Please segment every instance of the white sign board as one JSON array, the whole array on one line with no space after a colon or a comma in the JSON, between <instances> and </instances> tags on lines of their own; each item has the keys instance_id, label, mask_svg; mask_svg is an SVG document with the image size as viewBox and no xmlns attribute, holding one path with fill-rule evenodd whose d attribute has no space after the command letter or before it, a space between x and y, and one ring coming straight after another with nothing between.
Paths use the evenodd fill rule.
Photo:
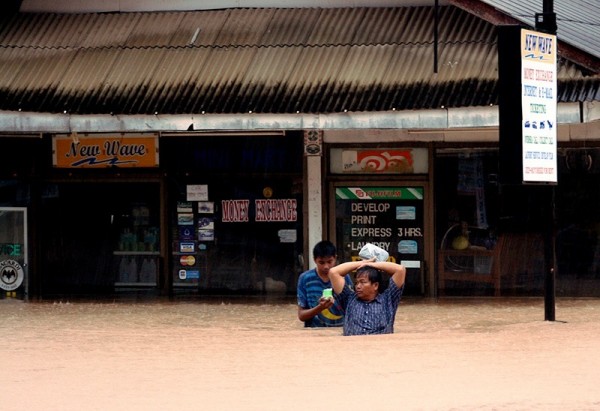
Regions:
<instances>
[{"instance_id":1,"label":"white sign board","mask_svg":"<svg viewBox=\"0 0 600 411\"><path fill-rule=\"evenodd\" d=\"M557 43L555 35L526 30L521 30L521 68L522 100L523 178L523 182L538 182L557 183L557 135L556 131L557 85L556 54Z\"/></svg>"},{"instance_id":2,"label":"white sign board","mask_svg":"<svg viewBox=\"0 0 600 411\"><path fill-rule=\"evenodd\" d=\"M186 201L208 201L208 185L187 185L186 192Z\"/></svg>"}]
</instances>

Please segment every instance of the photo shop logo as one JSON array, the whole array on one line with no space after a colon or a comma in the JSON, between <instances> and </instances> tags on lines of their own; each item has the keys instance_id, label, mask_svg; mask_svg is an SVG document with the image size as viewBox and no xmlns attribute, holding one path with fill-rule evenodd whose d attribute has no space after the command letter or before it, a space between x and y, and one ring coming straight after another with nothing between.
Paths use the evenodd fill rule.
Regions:
<instances>
[{"instance_id":1,"label":"photo shop logo","mask_svg":"<svg viewBox=\"0 0 600 411\"><path fill-rule=\"evenodd\" d=\"M411 150L390 150L386 151L376 150L365 150L357 153L357 161L360 168L363 172L380 173L384 172L409 173L413 171L413 160Z\"/></svg>"},{"instance_id":2,"label":"photo shop logo","mask_svg":"<svg viewBox=\"0 0 600 411\"><path fill-rule=\"evenodd\" d=\"M0 262L0 288L7 291L12 291L17 289L23 283L24 277L24 270L18 262L14 260L4 260Z\"/></svg>"}]
</instances>

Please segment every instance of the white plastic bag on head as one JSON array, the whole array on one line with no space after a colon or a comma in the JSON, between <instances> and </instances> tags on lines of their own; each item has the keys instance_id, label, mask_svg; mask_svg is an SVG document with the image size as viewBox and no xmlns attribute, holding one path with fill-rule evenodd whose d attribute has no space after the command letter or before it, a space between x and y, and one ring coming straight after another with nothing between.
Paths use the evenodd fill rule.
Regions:
<instances>
[{"instance_id":1,"label":"white plastic bag on head","mask_svg":"<svg viewBox=\"0 0 600 411\"><path fill-rule=\"evenodd\" d=\"M371 259L375 257L377 262L383 262L387 260L390 254L385 250L375 245L370 243L366 243L359 252L359 257L367 260Z\"/></svg>"}]
</instances>

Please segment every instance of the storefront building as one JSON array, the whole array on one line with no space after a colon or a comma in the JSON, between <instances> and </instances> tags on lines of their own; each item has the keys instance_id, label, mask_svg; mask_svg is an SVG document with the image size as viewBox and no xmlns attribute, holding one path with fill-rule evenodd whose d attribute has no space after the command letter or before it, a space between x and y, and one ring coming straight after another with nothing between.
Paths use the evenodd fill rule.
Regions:
<instances>
[{"instance_id":1,"label":"storefront building","mask_svg":"<svg viewBox=\"0 0 600 411\"><path fill-rule=\"evenodd\" d=\"M475 35L454 25L442 43L443 64L436 70L430 42L417 29L433 20L433 7L326 9L255 9L109 14L16 14L3 27L1 59L15 69L0 76L4 104L0 108L0 152L5 153L0 169L0 265L4 298L45 299L82 297L219 295L294 297L298 275L312 265L311 246L325 237L338 245L340 262L355 258L365 242L375 243L408 268L407 296L542 296L548 264L546 235L555 234L558 296L600 296L600 203L597 192L600 176L599 75L586 64L563 58L558 73L558 186L501 185L494 26L453 6L441 7L442 22L470 21L478 27ZM76 41L71 33L86 20L100 27L124 27L127 20L136 22L124 33L105 37L101 28ZM41 27L46 37L19 33L17 27ZM302 34L286 29L290 22L304 22ZM332 21L350 28L341 34L324 23ZM401 34L386 20L403 22L408 33ZM254 29L244 38L244 23ZM324 31L310 31L308 21Z\"/></svg>"},{"instance_id":2,"label":"storefront building","mask_svg":"<svg viewBox=\"0 0 600 411\"><path fill-rule=\"evenodd\" d=\"M12 177L3 186L3 203L22 204L33 220L29 234L33 237L36 268L22 263L30 271L44 273L40 278L31 278L32 291L19 286L18 291L49 296L109 296L119 293L176 294L181 293L254 294L266 292L267 288L277 286L280 293L291 292L303 250L302 157L294 155L302 148L300 136L241 136L189 138L184 136L159 138L158 134L123 134L100 133L92 135L49 135L33 141L38 147L43 178L26 176L32 170L12 170ZM22 254L7 245L14 242L24 246L19 250L25 255L25 239L21 233L17 238L4 239L7 251L13 254ZM22 183L13 177L24 178Z\"/></svg>"}]
</instances>

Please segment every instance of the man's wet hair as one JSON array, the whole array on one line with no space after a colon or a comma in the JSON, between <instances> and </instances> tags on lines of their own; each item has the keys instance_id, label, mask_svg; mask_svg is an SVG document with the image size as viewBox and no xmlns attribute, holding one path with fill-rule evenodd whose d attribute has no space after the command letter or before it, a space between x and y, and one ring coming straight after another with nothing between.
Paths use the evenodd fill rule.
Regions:
<instances>
[{"instance_id":1,"label":"man's wet hair","mask_svg":"<svg viewBox=\"0 0 600 411\"><path fill-rule=\"evenodd\" d=\"M357 279L360 275L362 275L366 274L368 278L371 283L378 283L381 287L383 279L382 272L370 266L365 266L360 268L356 271L356 275Z\"/></svg>"},{"instance_id":2,"label":"man's wet hair","mask_svg":"<svg viewBox=\"0 0 600 411\"><path fill-rule=\"evenodd\" d=\"M313 259L320 258L333 257L337 256L337 250L335 245L331 242L327 240L323 240L316 244L313 249Z\"/></svg>"}]
</instances>

